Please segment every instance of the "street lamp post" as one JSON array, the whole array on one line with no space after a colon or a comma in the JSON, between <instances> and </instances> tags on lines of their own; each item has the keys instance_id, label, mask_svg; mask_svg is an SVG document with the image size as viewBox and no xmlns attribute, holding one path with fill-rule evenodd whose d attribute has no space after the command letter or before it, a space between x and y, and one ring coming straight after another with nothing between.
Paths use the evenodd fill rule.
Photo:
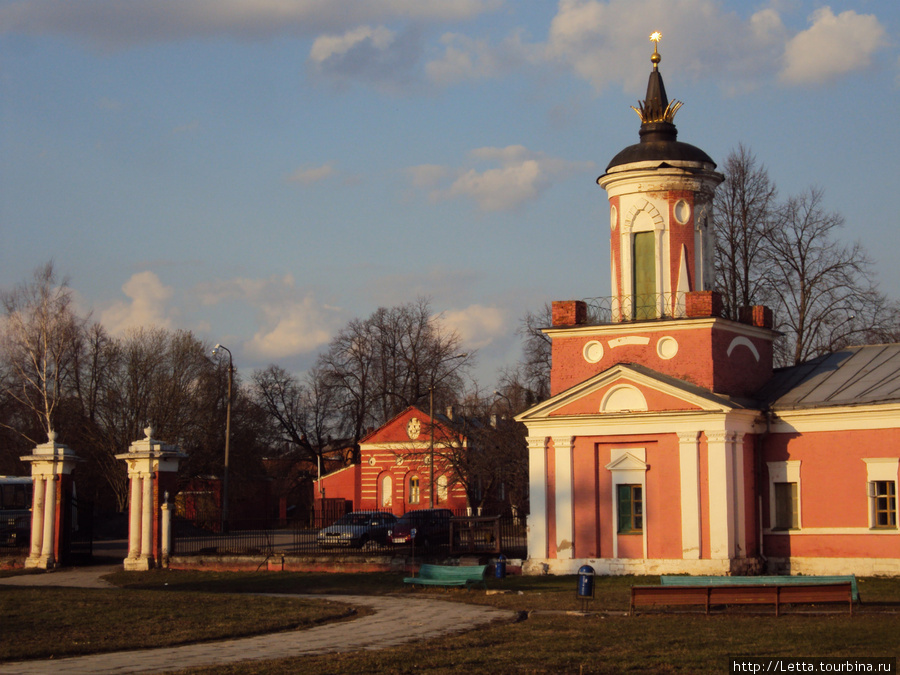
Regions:
<instances>
[{"instance_id":1,"label":"street lamp post","mask_svg":"<svg viewBox=\"0 0 900 675\"><path fill-rule=\"evenodd\" d=\"M429 407L430 429L430 448L429 453L430 491L430 508L435 508L435 490L434 467L434 387L463 364L459 364L446 373L443 377L435 381L435 369L432 370L432 379L429 390ZM464 353L449 357L447 360L464 359L469 354ZM438 363L439 367L443 361Z\"/></svg>"},{"instance_id":2,"label":"street lamp post","mask_svg":"<svg viewBox=\"0 0 900 675\"><path fill-rule=\"evenodd\" d=\"M227 529L229 521L229 462L230 440L230 427L232 399L233 360L231 351L226 347L218 343L212 351L212 355L216 355L220 349L228 352L229 362L227 384L226 421L225 451L224 458L223 484L222 507L222 515L223 527Z\"/></svg>"}]
</instances>

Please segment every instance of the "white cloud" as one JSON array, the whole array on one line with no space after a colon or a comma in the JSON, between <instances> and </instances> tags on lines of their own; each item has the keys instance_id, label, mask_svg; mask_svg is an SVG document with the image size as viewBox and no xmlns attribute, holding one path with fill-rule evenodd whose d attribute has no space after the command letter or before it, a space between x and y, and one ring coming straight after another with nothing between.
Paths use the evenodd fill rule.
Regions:
<instances>
[{"instance_id":1,"label":"white cloud","mask_svg":"<svg viewBox=\"0 0 900 675\"><path fill-rule=\"evenodd\" d=\"M415 26L396 32L385 27L359 26L342 34L321 36L315 40L310 51L309 60L315 71L338 82L360 82L382 88L395 89L406 87L418 79L417 67L423 52L421 30Z\"/></svg>"},{"instance_id":2,"label":"white cloud","mask_svg":"<svg viewBox=\"0 0 900 675\"><path fill-rule=\"evenodd\" d=\"M174 322L167 315L166 307L173 294L173 289L163 284L154 272L145 271L134 275L122 286L122 291L131 300L127 302L120 301L101 312L101 323L113 334L121 334L129 329L147 326L170 328Z\"/></svg>"},{"instance_id":3,"label":"white cloud","mask_svg":"<svg viewBox=\"0 0 900 675\"><path fill-rule=\"evenodd\" d=\"M572 69L579 76L590 82L597 92L616 84L628 91L641 92L649 69L650 44L634 37L648 34L650 29L662 31L663 40L659 47L662 58L661 70L695 77L716 78L727 92L752 89L777 75L783 84L821 84L842 75L869 67L877 51L886 45L886 32L875 16L846 11L836 15L826 5L810 16L811 27L793 36L784 24L779 3L773 3L745 18L728 9L721 0L561 0L551 25L545 50L547 60Z\"/></svg>"},{"instance_id":4,"label":"white cloud","mask_svg":"<svg viewBox=\"0 0 900 675\"><path fill-rule=\"evenodd\" d=\"M594 162L576 162L550 157L531 151L519 144L503 148L485 147L471 151L472 164L492 163L501 165L495 168L464 167L453 170L445 167L442 172L435 166L417 167L411 170L414 186L429 189L429 197L434 200L442 200L454 198L466 198L474 200L482 211L495 211L514 210L537 198L552 185L576 171L586 171L594 167ZM449 181L440 179L449 177Z\"/></svg>"},{"instance_id":5,"label":"white cloud","mask_svg":"<svg viewBox=\"0 0 900 675\"><path fill-rule=\"evenodd\" d=\"M317 38L312 45L310 52L311 60L320 64L328 60L345 55L352 50L364 44L370 44L374 49L385 50L394 42L395 36L394 32L384 27L378 27L360 26L341 35L327 35Z\"/></svg>"},{"instance_id":6,"label":"white cloud","mask_svg":"<svg viewBox=\"0 0 900 675\"><path fill-rule=\"evenodd\" d=\"M319 303L312 293L297 289L293 275L287 274L262 279L236 278L200 284L195 290L202 303L209 306L224 303L240 303L252 307L257 314L257 321L260 327L254 335L244 346L250 356L261 359L278 359L310 352L329 341L339 319L338 312L332 307Z\"/></svg>"},{"instance_id":7,"label":"white cloud","mask_svg":"<svg viewBox=\"0 0 900 675\"><path fill-rule=\"evenodd\" d=\"M465 35L454 33L447 33L442 36L441 42L444 46L444 52L441 57L426 64L426 72L430 80L439 85L449 85L460 81L485 79L499 77L526 63L538 60L535 46L524 44L521 31L517 31L497 46L491 45L487 40L471 38Z\"/></svg>"},{"instance_id":8,"label":"white cloud","mask_svg":"<svg viewBox=\"0 0 900 675\"><path fill-rule=\"evenodd\" d=\"M317 167L301 167L286 177L288 181L306 185L318 182L327 178L333 175L335 171L332 163L327 163Z\"/></svg>"},{"instance_id":9,"label":"white cloud","mask_svg":"<svg viewBox=\"0 0 900 675\"><path fill-rule=\"evenodd\" d=\"M652 30L660 30L664 37L659 49L663 56L661 69L671 68L692 73L721 72L722 64L730 62L747 38L738 16L723 10L722 3L716 0L611 0L604 2L593 0L561 0L556 15L551 24L546 50L548 59L570 67L581 77L589 81L598 92L615 83L630 91L639 90L646 81L651 50L649 41L635 36L648 36Z\"/></svg>"},{"instance_id":10,"label":"white cloud","mask_svg":"<svg viewBox=\"0 0 900 675\"><path fill-rule=\"evenodd\" d=\"M464 309L444 311L439 318L443 325L458 332L464 346L469 349L480 349L488 345L498 337L505 334L507 326L508 311L478 304L474 304Z\"/></svg>"},{"instance_id":11,"label":"white cloud","mask_svg":"<svg viewBox=\"0 0 900 675\"><path fill-rule=\"evenodd\" d=\"M423 22L468 20L501 7L501 0L332 0L30 0L26 2L5 3L0 9L0 32L35 34L58 34L78 37L98 46L120 48L148 42L172 41L214 36L226 36L243 40L260 40L282 35L314 36L323 32L343 32L356 25L397 20Z\"/></svg>"},{"instance_id":12,"label":"white cloud","mask_svg":"<svg viewBox=\"0 0 900 675\"><path fill-rule=\"evenodd\" d=\"M811 27L795 36L787 44L784 55L784 68L780 74L781 81L787 84L821 84L858 70L866 69L872 64L874 53L887 44L886 31L874 15L860 15L850 9L835 16L830 7L821 7L810 17Z\"/></svg>"},{"instance_id":13,"label":"white cloud","mask_svg":"<svg viewBox=\"0 0 900 675\"><path fill-rule=\"evenodd\" d=\"M414 187L419 188L432 188L438 185L448 174L448 168L443 166L429 164L411 167L406 170Z\"/></svg>"},{"instance_id":14,"label":"white cloud","mask_svg":"<svg viewBox=\"0 0 900 675\"><path fill-rule=\"evenodd\" d=\"M265 305L261 308L265 324L246 345L247 352L252 356L268 359L283 358L313 351L330 340L331 336L330 325L333 319L324 315L323 308L315 300L312 294L307 294L304 298L288 304L275 304Z\"/></svg>"}]
</instances>

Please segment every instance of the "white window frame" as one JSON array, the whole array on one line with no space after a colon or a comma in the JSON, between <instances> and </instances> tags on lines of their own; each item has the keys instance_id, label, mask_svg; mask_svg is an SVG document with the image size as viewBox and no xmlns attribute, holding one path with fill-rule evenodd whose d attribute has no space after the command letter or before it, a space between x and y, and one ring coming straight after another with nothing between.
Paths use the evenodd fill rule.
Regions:
<instances>
[{"instance_id":1,"label":"white window frame","mask_svg":"<svg viewBox=\"0 0 900 675\"><path fill-rule=\"evenodd\" d=\"M642 540L642 557L647 559L647 541L649 528L648 509L648 498L646 482L646 474L648 467L646 463L646 447L631 447L629 448L611 448L610 453L610 463L605 467L611 474L612 490L611 488L612 514L610 525L613 536L613 558L618 558L618 536L637 536L635 535L619 535L618 530L618 502L617 497L619 485L640 485L642 489L643 526L641 534Z\"/></svg>"},{"instance_id":2,"label":"white window frame","mask_svg":"<svg viewBox=\"0 0 900 675\"><path fill-rule=\"evenodd\" d=\"M868 520L868 526L870 530L893 530L900 531L900 514L897 514L900 483L898 485L898 471L900 471L900 458L894 457L892 458L862 458L867 467L867 480L866 489ZM874 483L879 481L893 482L895 490L895 521L897 525L890 527L876 525L875 516L876 500Z\"/></svg>"}]
</instances>

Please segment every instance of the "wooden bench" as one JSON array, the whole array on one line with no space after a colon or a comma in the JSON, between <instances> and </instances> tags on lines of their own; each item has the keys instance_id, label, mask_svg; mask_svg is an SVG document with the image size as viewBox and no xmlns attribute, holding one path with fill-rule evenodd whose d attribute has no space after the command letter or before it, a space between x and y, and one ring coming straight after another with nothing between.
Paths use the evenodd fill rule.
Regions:
<instances>
[{"instance_id":1,"label":"wooden bench","mask_svg":"<svg viewBox=\"0 0 900 675\"><path fill-rule=\"evenodd\" d=\"M813 584L711 585L703 586L693 585L633 586L631 590L631 615L635 614L635 606L667 606L684 605L704 606L707 616L712 605L730 605L771 604L775 606L775 614L779 617L782 604L847 602L851 617L853 606L851 582L842 582Z\"/></svg>"},{"instance_id":2,"label":"wooden bench","mask_svg":"<svg viewBox=\"0 0 900 675\"><path fill-rule=\"evenodd\" d=\"M673 585L684 586L692 585L701 586L730 585L782 585L825 584L845 582L851 583L853 601L859 602L857 581L855 575L823 576L743 576L739 577L731 576L684 576L664 575L659 578L663 586Z\"/></svg>"},{"instance_id":3,"label":"wooden bench","mask_svg":"<svg viewBox=\"0 0 900 675\"><path fill-rule=\"evenodd\" d=\"M416 585L431 586L464 586L468 589L470 585L480 583L486 588L485 576L489 565L459 566L449 566L429 564L420 565L418 576L404 578L404 583Z\"/></svg>"}]
</instances>

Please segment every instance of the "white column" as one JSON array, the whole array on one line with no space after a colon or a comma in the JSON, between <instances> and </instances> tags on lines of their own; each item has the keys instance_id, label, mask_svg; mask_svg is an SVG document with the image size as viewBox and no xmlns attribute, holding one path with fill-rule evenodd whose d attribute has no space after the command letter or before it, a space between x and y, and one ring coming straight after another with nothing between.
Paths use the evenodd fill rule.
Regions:
<instances>
[{"instance_id":1,"label":"white column","mask_svg":"<svg viewBox=\"0 0 900 675\"><path fill-rule=\"evenodd\" d=\"M141 481L141 477L137 474L131 474L129 514L129 543L128 558L135 559L139 557L141 548L141 504L142 500Z\"/></svg>"},{"instance_id":2,"label":"white column","mask_svg":"<svg viewBox=\"0 0 900 675\"><path fill-rule=\"evenodd\" d=\"M708 452L709 515L710 521L710 553L712 559L731 559L734 554L734 519L733 456L731 444L731 434L723 431L706 432Z\"/></svg>"},{"instance_id":3,"label":"white column","mask_svg":"<svg viewBox=\"0 0 900 675\"><path fill-rule=\"evenodd\" d=\"M548 550L547 539L547 466L546 455L547 437L529 436L527 440L529 451L529 490L530 514L528 518L528 556L532 559L546 559Z\"/></svg>"},{"instance_id":4,"label":"white column","mask_svg":"<svg viewBox=\"0 0 900 675\"><path fill-rule=\"evenodd\" d=\"M30 558L36 561L40 556L42 548L44 521L46 479L42 476L35 476L33 480L33 503L32 512Z\"/></svg>"},{"instance_id":5,"label":"white column","mask_svg":"<svg viewBox=\"0 0 900 675\"><path fill-rule=\"evenodd\" d=\"M555 460L555 504L556 526L556 550L558 559L570 559L574 557L574 521L573 456L573 436L553 436Z\"/></svg>"},{"instance_id":6,"label":"white column","mask_svg":"<svg viewBox=\"0 0 900 675\"><path fill-rule=\"evenodd\" d=\"M699 559L701 555L701 530L699 466L699 431L678 433L679 442L681 505L681 524L683 559Z\"/></svg>"},{"instance_id":7,"label":"white column","mask_svg":"<svg viewBox=\"0 0 900 675\"><path fill-rule=\"evenodd\" d=\"M172 505L167 501L161 505L161 559L160 563L167 566L170 553L172 540L171 527L171 517Z\"/></svg>"},{"instance_id":8,"label":"white column","mask_svg":"<svg viewBox=\"0 0 900 675\"><path fill-rule=\"evenodd\" d=\"M153 493L152 474L147 474L142 477L143 483L141 533L141 548L140 552L141 558L148 559L152 557L152 545L153 505Z\"/></svg>"},{"instance_id":9,"label":"white column","mask_svg":"<svg viewBox=\"0 0 900 675\"><path fill-rule=\"evenodd\" d=\"M57 476L50 476L46 481L46 496L44 512L43 537L41 553L41 557L49 565L55 564L55 536L56 514Z\"/></svg>"},{"instance_id":10,"label":"white column","mask_svg":"<svg viewBox=\"0 0 900 675\"><path fill-rule=\"evenodd\" d=\"M731 440L733 450L734 512L735 525L734 523L735 540L734 555L740 557L746 557L747 551L745 505L744 460L743 433L734 433Z\"/></svg>"}]
</instances>

